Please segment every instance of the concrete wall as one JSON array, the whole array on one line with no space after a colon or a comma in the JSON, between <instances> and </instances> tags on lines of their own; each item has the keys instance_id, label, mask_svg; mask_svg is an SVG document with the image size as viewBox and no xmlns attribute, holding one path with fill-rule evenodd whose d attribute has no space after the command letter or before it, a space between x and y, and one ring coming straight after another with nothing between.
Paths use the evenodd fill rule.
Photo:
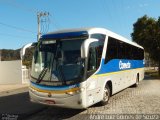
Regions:
<instances>
[{"instance_id":1,"label":"concrete wall","mask_svg":"<svg viewBox=\"0 0 160 120\"><path fill-rule=\"evenodd\" d=\"M0 84L22 84L22 65L21 60L18 60L14 61L0 61Z\"/></svg>"}]
</instances>

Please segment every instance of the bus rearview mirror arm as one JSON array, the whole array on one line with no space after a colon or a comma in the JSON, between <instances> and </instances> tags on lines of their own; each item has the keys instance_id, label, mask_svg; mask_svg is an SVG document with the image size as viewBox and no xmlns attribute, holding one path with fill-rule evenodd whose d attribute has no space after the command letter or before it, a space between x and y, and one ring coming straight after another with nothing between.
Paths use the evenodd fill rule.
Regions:
<instances>
[{"instance_id":1,"label":"bus rearview mirror arm","mask_svg":"<svg viewBox=\"0 0 160 120\"><path fill-rule=\"evenodd\" d=\"M88 57L89 45L93 42L98 42L98 40L93 38L88 38L90 39L86 39L82 44L81 49L81 58L87 58Z\"/></svg>"},{"instance_id":2,"label":"bus rearview mirror arm","mask_svg":"<svg viewBox=\"0 0 160 120\"><path fill-rule=\"evenodd\" d=\"M38 43L36 42L32 42L34 43L30 43L25 45L21 48L20 53L21 60L25 59L24 58L25 53L27 48L34 47L36 47Z\"/></svg>"}]
</instances>

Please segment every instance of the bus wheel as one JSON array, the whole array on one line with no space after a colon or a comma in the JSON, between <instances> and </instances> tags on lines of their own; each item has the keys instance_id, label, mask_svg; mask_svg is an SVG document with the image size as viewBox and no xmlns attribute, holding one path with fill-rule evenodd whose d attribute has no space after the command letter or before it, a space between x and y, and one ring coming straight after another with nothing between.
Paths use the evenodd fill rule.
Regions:
<instances>
[{"instance_id":1,"label":"bus wheel","mask_svg":"<svg viewBox=\"0 0 160 120\"><path fill-rule=\"evenodd\" d=\"M136 82L133 86L134 87L138 87L139 83L139 75L137 73Z\"/></svg>"},{"instance_id":2,"label":"bus wheel","mask_svg":"<svg viewBox=\"0 0 160 120\"><path fill-rule=\"evenodd\" d=\"M106 105L108 103L110 96L110 89L108 85L106 83L105 89L104 87L103 100L99 103L102 105Z\"/></svg>"}]
</instances>

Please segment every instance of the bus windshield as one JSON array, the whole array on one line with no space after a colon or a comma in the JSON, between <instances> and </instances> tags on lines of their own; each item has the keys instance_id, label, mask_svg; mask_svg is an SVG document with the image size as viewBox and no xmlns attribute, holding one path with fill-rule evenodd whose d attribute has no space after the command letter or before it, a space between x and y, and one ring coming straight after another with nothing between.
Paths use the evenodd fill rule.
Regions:
<instances>
[{"instance_id":1,"label":"bus windshield","mask_svg":"<svg viewBox=\"0 0 160 120\"><path fill-rule=\"evenodd\" d=\"M40 84L44 82L46 83L53 82L62 82L80 80L83 78L84 70L84 64L82 59L81 58L81 45L84 40L83 39L79 40L41 40L38 44L33 57L32 67L32 71L31 76L37 81L34 81Z\"/></svg>"}]
</instances>

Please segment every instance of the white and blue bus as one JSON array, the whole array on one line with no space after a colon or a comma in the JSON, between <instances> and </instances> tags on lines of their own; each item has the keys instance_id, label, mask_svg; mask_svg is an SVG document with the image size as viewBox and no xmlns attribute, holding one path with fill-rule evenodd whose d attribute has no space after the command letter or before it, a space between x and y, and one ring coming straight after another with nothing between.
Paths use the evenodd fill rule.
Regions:
<instances>
[{"instance_id":1,"label":"white and blue bus","mask_svg":"<svg viewBox=\"0 0 160 120\"><path fill-rule=\"evenodd\" d=\"M94 104L99 102L103 105L107 104L110 96L130 86L137 86L144 77L144 51L143 47L112 32L108 30L101 28L82 28L80 29L75 29L63 30L50 33L41 36L40 40L36 45L32 63L31 79L30 84L29 92L31 101L39 103L48 105L52 105L62 107L75 108L79 109L82 108L86 108Z\"/></svg>"}]
</instances>

